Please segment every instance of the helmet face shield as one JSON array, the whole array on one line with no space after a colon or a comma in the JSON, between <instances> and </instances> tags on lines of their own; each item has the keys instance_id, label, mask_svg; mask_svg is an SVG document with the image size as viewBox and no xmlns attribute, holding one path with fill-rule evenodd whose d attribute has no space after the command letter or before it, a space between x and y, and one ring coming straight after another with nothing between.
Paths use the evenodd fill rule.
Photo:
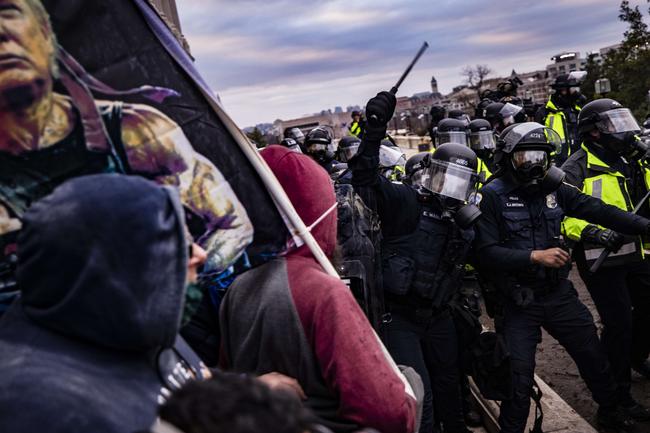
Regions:
<instances>
[{"instance_id":1,"label":"helmet face shield","mask_svg":"<svg viewBox=\"0 0 650 433\"><path fill-rule=\"evenodd\" d=\"M292 128L289 133L288 138L292 138L298 142L300 144L304 144L305 135L304 134L299 128Z\"/></svg>"},{"instance_id":2,"label":"helmet face shield","mask_svg":"<svg viewBox=\"0 0 650 433\"><path fill-rule=\"evenodd\" d=\"M380 167L387 168L398 166L404 167L406 163L406 158L399 148L382 145L381 144L379 154L379 163Z\"/></svg>"},{"instance_id":3,"label":"helmet face shield","mask_svg":"<svg viewBox=\"0 0 650 433\"><path fill-rule=\"evenodd\" d=\"M470 148L474 150L482 150L495 149L496 145L493 131L479 131L477 132L472 132L470 135Z\"/></svg>"},{"instance_id":4,"label":"helmet face shield","mask_svg":"<svg viewBox=\"0 0 650 433\"><path fill-rule=\"evenodd\" d=\"M456 143L464 145L467 145L467 135L465 131L446 131L442 132L438 132L436 136L438 146L447 143Z\"/></svg>"},{"instance_id":5,"label":"helmet face shield","mask_svg":"<svg viewBox=\"0 0 650 433\"><path fill-rule=\"evenodd\" d=\"M512 117L514 122L514 117L520 112L524 109L521 107L511 103L506 103L503 107L499 112L500 116L504 121L504 125L507 118Z\"/></svg>"},{"instance_id":6,"label":"helmet face shield","mask_svg":"<svg viewBox=\"0 0 650 433\"><path fill-rule=\"evenodd\" d=\"M610 134L635 131L635 132L642 131L629 109L625 108L617 108L619 109L610 110L599 114L599 120L596 124L596 126L601 133Z\"/></svg>"},{"instance_id":7,"label":"helmet face shield","mask_svg":"<svg viewBox=\"0 0 650 433\"><path fill-rule=\"evenodd\" d=\"M477 184L478 177L475 171L470 168L443 161L432 159L427 167L422 170L419 185L436 194L463 202L467 201L472 193L475 193Z\"/></svg>"},{"instance_id":8,"label":"helmet face shield","mask_svg":"<svg viewBox=\"0 0 650 433\"><path fill-rule=\"evenodd\" d=\"M341 160L341 162L347 162L353 157L356 155L360 146L360 141L359 143L348 146L341 148L339 148L339 157Z\"/></svg>"}]
</instances>

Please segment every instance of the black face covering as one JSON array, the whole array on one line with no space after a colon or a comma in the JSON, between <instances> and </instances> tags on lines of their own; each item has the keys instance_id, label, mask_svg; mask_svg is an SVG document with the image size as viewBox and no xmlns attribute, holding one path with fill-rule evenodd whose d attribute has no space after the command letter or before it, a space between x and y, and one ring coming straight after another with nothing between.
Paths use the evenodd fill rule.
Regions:
<instances>
[{"instance_id":1,"label":"black face covering","mask_svg":"<svg viewBox=\"0 0 650 433\"><path fill-rule=\"evenodd\" d=\"M644 142L637 139L633 131L628 131L626 132L608 134L602 133L598 141L604 148L613 152L630 160L639 160L647 155L648 147Z\"/></svg>"}]
</instances>

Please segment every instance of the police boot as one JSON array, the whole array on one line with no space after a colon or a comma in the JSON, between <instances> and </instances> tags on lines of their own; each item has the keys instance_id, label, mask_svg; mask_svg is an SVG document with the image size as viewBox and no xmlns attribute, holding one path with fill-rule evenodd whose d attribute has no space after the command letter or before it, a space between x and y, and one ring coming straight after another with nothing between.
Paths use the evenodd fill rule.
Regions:
<instances>
[{"instance_id":1,"label":"police boot","mask_svg":"<svg viewBox=\"0 0 650 433\"><path fill-rule=\"evenodd\" d=\"M612 408L607 408L599 407L597 414L597 422L599 426L609 432L624 433L637 433L639 431L635 422L624 410L617 406Z\"/></svg>"},{"instance_id":2,"label":"police boot","mask_svg":"<svg viewBox=\"0 0 650 433\"><path fill-rule=\"evenodd\" d=\"M630 398L629 400L624 402L621 407L625 413L636 421L650 421L650 409L638 403L634 399Z\"/></svg>"},{"instance_id":3,"label":"police boot","mask_svg":"<svg viewBox=\"0 0 650 433\"><path fill-rule=\"evenodd\" d=\"M650 379L650 362L649 360L645 360L644 362L637 364L632 365L632 369L647 379Z\"/></svg>"}]
</instances>

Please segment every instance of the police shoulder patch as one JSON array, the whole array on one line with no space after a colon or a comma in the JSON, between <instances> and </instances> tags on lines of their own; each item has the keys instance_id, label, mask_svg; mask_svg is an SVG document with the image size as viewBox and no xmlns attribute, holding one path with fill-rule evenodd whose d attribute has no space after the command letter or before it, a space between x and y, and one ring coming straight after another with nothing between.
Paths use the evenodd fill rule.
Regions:
<instances>
[{"instance_id":1,"label":"police shoulder patch","mask_svg":"<svg viewBox=\"0 0 650 433\"><path fill-rule=\"evenodd\" d=\"M554 193L550 194L549 193L546 197L546 206L551 209L555 209L556 208L558 204L557 203L556 197Z\"/></svg>"},{"instance_id":2,"label":"police shoulder patch","mask_svg":"<svg viewBox=\"0 0 650 433\"><path fill-rule=\"evenodd\" d=\"M478 192L474 193L472 193L471 197L470 195L469 203L471 203L477 206L481 204L482 198L483 198L482 193Z\"/></svg>"}]
</instances>

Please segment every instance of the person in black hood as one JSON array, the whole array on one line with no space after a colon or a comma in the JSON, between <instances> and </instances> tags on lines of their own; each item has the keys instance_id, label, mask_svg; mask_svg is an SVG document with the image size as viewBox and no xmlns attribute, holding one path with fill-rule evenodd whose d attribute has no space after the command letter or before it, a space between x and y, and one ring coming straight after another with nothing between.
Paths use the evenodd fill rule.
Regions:
<instances>
[{"instance_id":1,"label":"person in black hood","mask_svg":"<svg viewBox=\"0 0 650 433\"><path fill-rule=\"evenodd\" d=\"M148 429L156 419L157 407L173 389L189 379L202 376L200 362L178 336L188 282L205 257L205 251L187 241L182 205L176 192L141 178L111 174L102 174L72 179L30 207L23 220L24 225L18 240L17 279L22 289L22 296L12 304L0 323L0 423L2 430L16 433L81 432L130 432Z\"/></svg>"}]
</instances>

